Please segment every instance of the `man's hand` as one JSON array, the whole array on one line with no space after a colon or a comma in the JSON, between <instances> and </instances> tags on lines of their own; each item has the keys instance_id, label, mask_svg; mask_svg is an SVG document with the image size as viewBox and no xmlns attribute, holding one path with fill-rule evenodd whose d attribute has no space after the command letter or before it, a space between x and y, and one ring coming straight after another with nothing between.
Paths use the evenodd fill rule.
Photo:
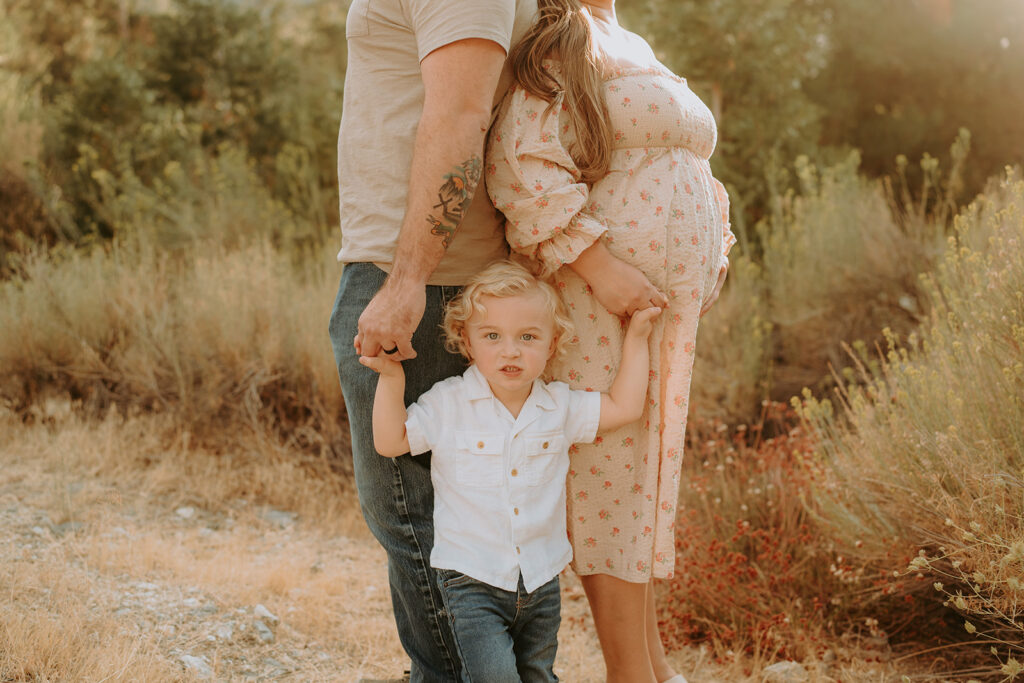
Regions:
<instances>
[{"instance_id":1,"label":"man's hand","mask_svg":"<svg viewBox=\"0 0 1024 683\"><path fill-rule=\"evenodd\" d=\"M727 276L728 268L728 260L722 266L719 272L718 278L714 287L710 295L702 307L699 315L702 317L707 313L718 299Z\"/></svg>"},{"instance_id":2,"label":"man's hand","mask_svg":"<svg viewBox=\"0 0 1024 683\"><path fill-rule=\"evenodd\" d=\"M412 337L424 314L426 297L424 285L413 282L406 284L398 283L389 277L361 314L358 323L358 332L354 340L355 351L362 356L373 357L386 352L390 359L397 361L412 359L417 355L412 346Z\"/></svg>"}]
</instances>

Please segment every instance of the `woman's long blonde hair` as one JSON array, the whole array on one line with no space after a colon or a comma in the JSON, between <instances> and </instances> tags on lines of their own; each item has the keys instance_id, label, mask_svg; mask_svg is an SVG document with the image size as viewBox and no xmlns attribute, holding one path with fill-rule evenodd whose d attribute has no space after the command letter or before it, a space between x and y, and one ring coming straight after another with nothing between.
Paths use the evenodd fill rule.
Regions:
<instances>
[{"instance_id":1,"label":"woman's long blonde hair","mask_svg":"<svg viewBox=\"0 0 1024 683\"><path fill-rule=\"evenodd\" d=\"M578 0L538 0L538 18L510 55L515 81L528 92L552 103L563 88L541 65L544 58L556 58L560 64L564 82L564 101L575 136L575 142L569 151L581 174L583 182L591 184L608 173L610 166L612 131L605 100L602 72L592 39L590 24Z\"/></svg>"}]
</instances>

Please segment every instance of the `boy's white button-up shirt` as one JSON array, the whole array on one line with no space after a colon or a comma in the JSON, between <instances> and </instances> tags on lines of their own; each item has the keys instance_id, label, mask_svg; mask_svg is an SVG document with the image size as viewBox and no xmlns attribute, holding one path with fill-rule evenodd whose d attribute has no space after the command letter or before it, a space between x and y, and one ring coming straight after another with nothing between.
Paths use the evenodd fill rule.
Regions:
<instances>
[{"instance_id":1,"label":"boy's white button-up shirt","mask_svg":"<svg viewBox=\"0 0 1024 683\"><path fill-rule=\"evenodd\" d=\"M434 544L430 559L433 567L454 570L503 590L516 591L521 571L525 590L532 592L556 576L573 556L566 529L566 478L569 464L568 449L572 443L594 441L600 420L601 393L572 390L565 383L535 381L530 395L516 419L493 394L485 378L474 365L461 376L438 382L409 407L406 429L412 455L432 450L431 475L434 488Z\"/></svg>"}]
</instances>

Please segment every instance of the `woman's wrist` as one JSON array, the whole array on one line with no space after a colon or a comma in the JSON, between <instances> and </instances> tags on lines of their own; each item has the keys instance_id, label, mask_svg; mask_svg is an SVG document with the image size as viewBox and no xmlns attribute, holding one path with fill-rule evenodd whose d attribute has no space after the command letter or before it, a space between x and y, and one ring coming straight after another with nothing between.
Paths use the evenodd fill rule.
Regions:
<instances>
[{"instance_id":1,"label":"woman's wrist","mask_svg":"<svg viewBox=\"0 0 1024 683\"><path fill-rule=\"evenodd\" d=\"M612 267L617 259L608 249L602 240L599 239L581 253L576 260L566 264L569 268L586 281L590 283L603 275L607 275L608 268Z\"/></svg>"}]
</instances>

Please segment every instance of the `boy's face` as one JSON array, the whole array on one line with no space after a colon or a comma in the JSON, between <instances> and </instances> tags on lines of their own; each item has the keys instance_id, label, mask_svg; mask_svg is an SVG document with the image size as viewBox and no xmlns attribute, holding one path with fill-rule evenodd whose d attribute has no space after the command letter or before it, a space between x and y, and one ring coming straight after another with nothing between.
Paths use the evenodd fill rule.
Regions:
<instances>
[{"instance_id":1,"label":"boy's face","mask_svg":"<svg viewBox=\"0 0 1024 683\"><path fill-rule=\"evenodd\" d=\"M508 406L510 402L520 405L529 396L533 381L542 374L555 348L554 325L545 305L545 299L539 291L502 298L490 296L481 296L480 303L485 312L478 310L466 321L465 342L471 358L488 382L495 396Z\"/></svg>"}]
</instances>

